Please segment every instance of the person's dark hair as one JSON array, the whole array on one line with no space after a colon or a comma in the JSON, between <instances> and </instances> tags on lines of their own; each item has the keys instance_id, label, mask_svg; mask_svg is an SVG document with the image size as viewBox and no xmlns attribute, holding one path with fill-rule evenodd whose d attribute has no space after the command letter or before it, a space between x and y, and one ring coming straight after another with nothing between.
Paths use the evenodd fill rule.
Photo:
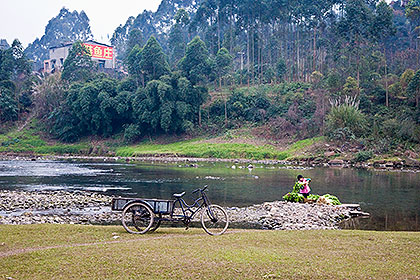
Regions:
<instances>
[{"instance_id":1,"label":"person's dark hair","mask_svg":"<svg viewBox=\"0 0 420 280\"><path fill-rule=\"evenodd\" d=\"M302 175L298 175L297 178L297 180L299 180L304 177Z\"/></svg>"}]
</instances>

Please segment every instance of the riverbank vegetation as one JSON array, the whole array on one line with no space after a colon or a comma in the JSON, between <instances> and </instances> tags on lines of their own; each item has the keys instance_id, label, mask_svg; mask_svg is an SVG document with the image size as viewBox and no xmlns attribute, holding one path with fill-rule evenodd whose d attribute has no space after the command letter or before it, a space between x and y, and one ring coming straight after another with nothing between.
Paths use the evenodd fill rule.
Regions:
<instances>
[{"instance_id":1,"label":"riverbank vegetation","mask_svg":"<svg viewBox=\"0 0 420 280\"><path fill-rule=\"evenodd\" d=\"M127 234L121 226L44 225L8 226L0 225L0 256L2 264L0 271L2 277L16 279L97 279L102 278L111 279L148 277L154 279L194 278L217 279L292 279L362 279L371 278L404 279L415 279L420 273L420 267L417 260L420 241L420 234L413 232L378 232L345 230L341 231L275 231L231 230L221 237L210 237L200 229L175 229L161 228L156 233L138 236ZM298 244L289 240L299 240Z\"/></svg>"},{"instance_id":2,"label":"riverbank vegetation","mask_svg":"<svg viewBox=\"0 0 420 280\"><path fill-rule=\"evenodd\" d=\"M280 6L275 2L231 3L204 1L192 19L181 8L174 18L174 23L168 35L171 43L160 42L154 37L129 36L127 52L118 54L119 63L126 71L110 75L100 72L90 59L88 50L78 41L74 44L62 70L49 75L31 73L21 45L18 40L0 54L0 114L3 151L23 152L32 149L36 153L74 153L81 150L124 155L138 155L151 153L224 158L240 157L258 159L265 158L282 159L290 157L344 159L360 162L382 158L408 159L415 160L419 158L420 146L420 75L416 31L419 25L418 1L410 0L403 8L398 1L390 3L355 0L329 1L319 6L311 2L298 2ZM60 141L59 145L49 148L41 148L35 144L16 143L16 136L4 137L15 127L27 130L26 122L34 118L44 132L43 137L27 141ZM324 146L312 145L314 149L305 154L288 151L296 141L321 138L325 140ZM187 139L217 139L204 144L197 142L182 142L159 147L144 142L156 138L173 138L175 142ZM252 139L248 141L233 141L237 130L247 130ZM90 147L65 145L60 143L86 143ZM114 150L97 143L113 142ZM134 146L120 149L116 142ZM220 134L226 136L221 142Z\"/></svg>"}]
</instances>

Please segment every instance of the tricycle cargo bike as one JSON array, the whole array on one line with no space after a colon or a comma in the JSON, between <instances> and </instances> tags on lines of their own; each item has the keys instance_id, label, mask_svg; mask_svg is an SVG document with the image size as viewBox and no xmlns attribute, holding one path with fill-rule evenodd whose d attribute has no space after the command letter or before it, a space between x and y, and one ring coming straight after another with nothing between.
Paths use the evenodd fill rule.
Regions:
<instances>
[{"instance_id":1,"label":"tricycle cargo bike","mask_svg":"<svg viewBox=\"0 0 420 280\"><path fill-rule=\"evenodd\" d=\"M192 193L199 193L199 195L192 205L188 205L182 197L186 194L184 192L177 194L173 194L174 199L170 200L139 198L123 198L121 197L112 199L112 210L117 211L122 211L122 224L127 232L137 234L142 234L155 231L160 226L162 222L181 222L185 225L187 229L196 216L200 213L200 222L203 229L210 235L221 235L227 230L229 222L227 212L220 206L215 204L211 204L206 194L207 186L203 188L194 190Z\"/></svg>"}]
</instances>

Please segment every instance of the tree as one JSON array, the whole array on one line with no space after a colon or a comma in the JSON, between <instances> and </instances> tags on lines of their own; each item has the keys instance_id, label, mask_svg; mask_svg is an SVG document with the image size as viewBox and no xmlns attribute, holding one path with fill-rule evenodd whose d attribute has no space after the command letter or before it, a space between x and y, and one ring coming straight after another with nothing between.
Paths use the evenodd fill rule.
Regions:
<instances>
[{"instance_id":1,"label":"tree","mask_svg":"<svg viewBox=\"0 0 420 280\"><path fill-rule=\"evenodd\" d=\"M386 106L389 107L389 98L387 73L386 48L386 42L385 40L396 32L393 22L393 12L386 2L382 0L376 7L376 10L373 18L372 23L371 31L373 36L376 40L378 42L382 45L384 60L384 69L386 97Z\"/></svg>"},{"instance_id":2,"label":"tree","mask_svg":"<svg viewBox=\"0 0 420 280\"><path fill-rule=\"evenodd\" d=\"M287 69L287 67L285 61L282 59L281 59L277 62L276 67L276 75L279 81L282 81L286 73Z\"/></svg>"},{"instance_id":3,"label":"tree","mask_svg":"<svg viewBox=\"0 0 420 280\"><path fill-rule=\"evenodd\" d=\"M125 65L126 63L128 69L128 73L133 77L136 82L136 86L138 87L141 83L144 87L144 76L142 71L140 67L140 64L142 56L142 50L139 45L135 45L125 59Z\"/></svg>"},{"instance_id":4,"label":"tree","mask_svg":"<svg viewBox=\"0 0 420 280\"><path fill-rule=\"evenodd\" d=\"M404 93L406 91L409 84L411 80L414 76L415 75L415 71L412 69L406 69L403 73L402 75L401 73L400 82L401 89Z\"/></svg>"},{"instance_id":5,"label":"tree","mask_svg":"<svg viewBox=\"0 0 420 280\"><path fill-rule=\"evenodd\" d=\"M0 120L3 121L12 121L17 120L18 116L18 105L14 97L14 92L9 88L4 86L0 86Z\"/></svg>"},{"instance_id":6,"label":"tree","mask_svg":"<svg viewBox=\"0 0 420 280\"><path fill-rule=\"evenodd\" d=\"M19 79L27 77L30 73L31 67L27 59L24 54L22 45L19 40L15 39L12 44L11 48L4 50L0 50L0 80L8 80L10 79L15 81Z\"/></svg>"},{"instance_id":7,"label":"tree","mask_svg":"<svg viewBox=\"0 0 420 280\"><path fill-rule=\"evenodd\" d=\"M137 46L142 46L143 44L143 39L141 31L139 29L133 28L135 29L130 30L128 37L126 52L126 56L130 53L134 46L139 45Z\"/></svg>"},{"instance_id":8,"label":"tree","mask_svg":"<svg viewBox=\"0 0 420 280\"><path fill-rule=\"evenodd\" d=\"M372 17L372 13L364 0L347 0L344 8L345 14L340 20L337 25L337 30L339 35L348 45L348 50L352 53L355 58L357 83L360 84L360 63L362 52L362 47L367 44L371 34L370 30ZM351 58L348 62L352 63Z\"/></svg>"},{"instance_id":9,"label":"tree","mask_svg":"<svg viewBox=\"0 0 420 280\"><path fill-rule=\"evenodd\" d=\"M210 59L208 51L204 42L197 36L187 45L186 53L185 56L181 59L179 63L180 67L184 72L186 76L193 84L202 83L207 81L212 71L212 63Z\"/></svg>"},{"instance_id":10,"label":"tree","mask_svg":"<svg viewBox=\"0 0 420 280\"><path fill-rule=\"evenodd\" d=\"M406 15L412 22L415 26L416 29L420 24L420 0L409 0L405 7Z\"/></svg>"},{"instance_id":11,"label":"tree","mask_svg":"<svg viewBox=\"0 0 420 280\"><path fill-rule=\"evenodd\" d=\"M343 87L342 94L342 95L347 96L357 97L359 95L360 91L360 89L357 82L353 77L349 76L346 80L346 81Z\"/></svg>"},{"instance_id":12,"label":"tree","mask_svg":"<svg viewBox=\"0 0 420 280\"><path fill-rule=\"evenodd\" d=\"M69 52L69 54L65 61L64 60L62 75L62 79L69 82L80 81L86 81L92 78L94 71L97 67L96 63L92 61L90 52L83 44L81 41L76 41L73 45Z\"/></svg>"},{"instance_id":13,"label":"tree","mask_svg":"<svg viewBox=\"0 0 420 280\"><path fill-rule=\"evenodd\" d=\"M58 108L62 106L65 99L65 95L66 87L61 78L61 72L57 72L53 74L46 77L42 82L35 87L34 100L33 102L35 106L34 111L37 117L41 119L48 119L51 113Z\"/></svg>"},{"instance_id":14,"label":"tree","mask_svg":"<svg viewBox=\"0 0 420 280\"><path fill-rule=\"evenodd\" d=\"M164 53L161 46L155 38L154 36L151 36L141 51L140 67L144 74L146 84L149 81L158 79L164 75L169 74L170 70L169 65L167 61Z\"/></svg>"},{"instance_id":15,"label":"tree","mask_svg":"<svg viewBox=\"0 0 420 280\"><path fill-rule=\"evenodd\" d=\"M171 62L175 66L181 58L185 55L186 44L188 35L186 30L188 25L190 21L188 14L184 9L179 9L174 17L175 23L171 28L169 35L169 39L168 43L169 43Z\"/></svg>"},{"instance_id":16,"label":"tree","mask_svg":"<svg viewBox=\"0 0 420 280\"><path fill-rule=\"evenodd\" d=\"M229 52L226 48L222 48L217 52L216 59L216 67L217 73L219 77L219 85L220 89L222 85L222 77L229 73L231 69L232 61L233 59Z\"/></svg>"},{"instance_id":17,"label":"tree","mask_svg":"<svg viewBox=\"0 0 420 280\"><path fill-rule=\"evenodd\" d=\"M136 123L141 132L158 133L171 133L184 132L190 129L197 118L199 108L204 101L207 95L207 91L201 87L192 85L190 81L176 73L163 76L158 80L154 80L147 83L146 87L139 89L134 98L132 103L133 109L133 115Z\"/></svg>"},{"instance_id":18,"label":"tree","mask_svg":"<svg viewBox=\"0 0 420 280\"><path fill-rule=\"evenodd\" d=\"M417 70L415 74L410 81L407 88L407 91L409 95L410 96L414 99L415 99L417 109L419 107L420 91L420 70Z\"/></svg>"}]
</instances>

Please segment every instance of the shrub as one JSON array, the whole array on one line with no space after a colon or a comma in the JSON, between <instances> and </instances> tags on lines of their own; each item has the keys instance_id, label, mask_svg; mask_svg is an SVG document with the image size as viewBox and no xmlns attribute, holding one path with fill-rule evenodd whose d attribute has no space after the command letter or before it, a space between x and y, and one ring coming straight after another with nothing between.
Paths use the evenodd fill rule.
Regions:
<instances>
[{"instance_id":1,"label":"shrub","mask_svg":"<svg viewBox=\"0 0 420 280\"><path fill-rule=\"evenodd\" d=\"M333 106L330 112L327 117L327 127L328 131L332 132L338 129L342 129L347 128L351 133L358 137L362 136L366 130L366 119L364 114L356 107L351 105L346 104L342 104L337 106Z\"/></svg>"},{"instance_id":2,"label":"shrub","mask_svg":"<svg viewBox=\"0 0 420 280\"><path fill-rule=\"evenodd\" d=\"M124 141L128 143L132 143L136 140L141 136L141 131L139 125L135 124L130 124L125 128L124 135Z\"/></svg>"},{"instance_id":3,"label":"shrub","mask_svg":"<svg viewBox=\"0 0 420 280\"><path fill-rule=\"evenodd\" d=\"M368 160L372 158L373 156L373 152L371 151L361 151L357 153L356 153L354 157L354 160L357 162L363 162Z\"/></svg>"}]
</instances>

